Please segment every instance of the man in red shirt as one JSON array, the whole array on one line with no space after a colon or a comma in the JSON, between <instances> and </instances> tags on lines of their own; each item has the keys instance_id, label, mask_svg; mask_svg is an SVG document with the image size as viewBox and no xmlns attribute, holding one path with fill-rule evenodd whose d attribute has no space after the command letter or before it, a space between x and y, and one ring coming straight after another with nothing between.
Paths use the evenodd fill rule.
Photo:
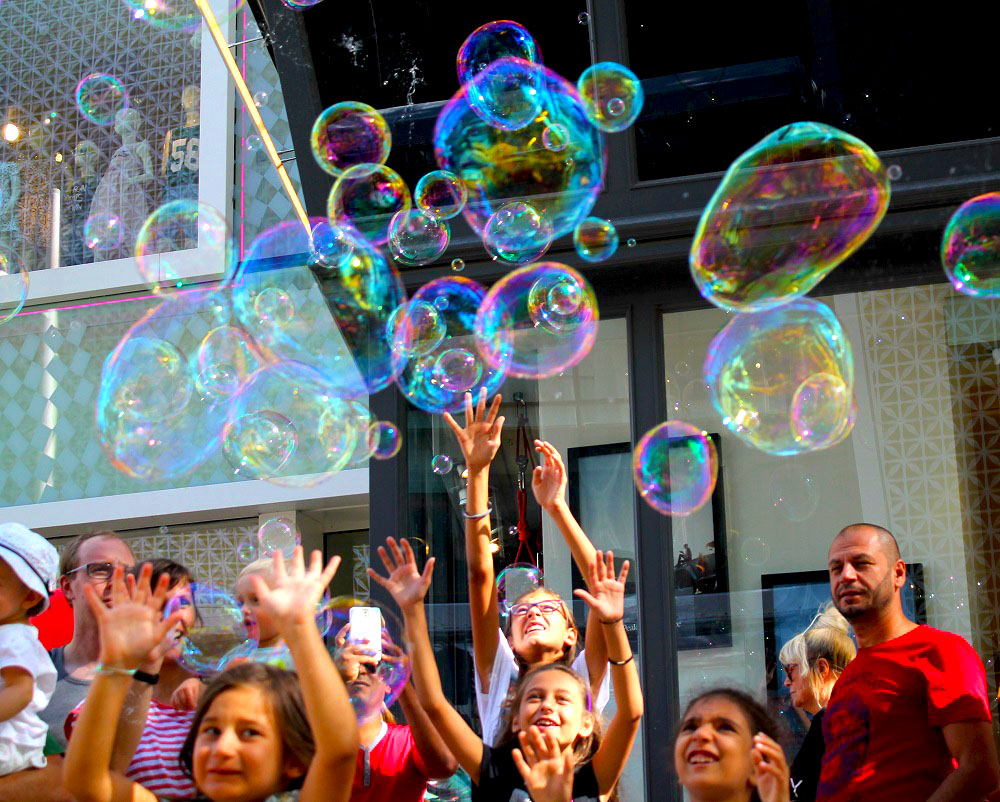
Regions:
<instances>
[{"instance_id":1,"label":"man in red shirt","mask_svg":"<svg viewBox=\"0 0 1000 802\"><path fill-rule=\"evenodd\" d=\"M1000 786L983 664L966 640L956 635L916 624L904 616L900 592L906 581L906 569L893 535L883 528L866 523L847 526L835 538L828 554L832 598L837 609L852 623L860 648L856 659L848 665L835 686L823 722L825 746L817 802L863 802L894 799L910 802L979 802Z\"/></svg>"}]
</instances>

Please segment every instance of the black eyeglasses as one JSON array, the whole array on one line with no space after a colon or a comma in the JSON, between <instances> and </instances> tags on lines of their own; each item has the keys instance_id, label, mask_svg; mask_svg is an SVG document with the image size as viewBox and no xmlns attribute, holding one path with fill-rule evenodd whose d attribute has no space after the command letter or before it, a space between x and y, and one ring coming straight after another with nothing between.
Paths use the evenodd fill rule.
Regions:
<instances>
[{"instance_id":1,"label":"black eyeglasses","mask_svg":"<svg viewBox=\"0 0 1000 802\"><path fill-rule=\"evenodd\" d=\"M526 616L534 606L544 615L550 615L559 612L565 615L562 602L558 600L546 600L541 602L521 603L513 605L510 610L512 616L517 617Z\"/></svg>"},{"instance_id":2,"label":"black eyeglasses","mask_svg":"<svg viewBox=\"0 0 1000 802\"><path fill-rule=\"evenodd\" d=\"M91 562L80 566L67 572L67 576L82 570L85 570L89 578L99 581L108 581L113 575L115 564L110 562Z\"/></svg>"}]
</instances>

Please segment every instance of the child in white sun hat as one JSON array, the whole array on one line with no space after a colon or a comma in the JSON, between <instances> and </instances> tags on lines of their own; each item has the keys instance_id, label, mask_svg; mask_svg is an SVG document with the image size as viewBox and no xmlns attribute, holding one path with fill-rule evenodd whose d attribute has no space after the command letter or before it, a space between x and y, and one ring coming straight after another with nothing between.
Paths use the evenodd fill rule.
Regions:
<instances>
[{"instance_id":1,"label":"child in white sun hat","mask_svg":"<svg viewBox=\"0 0 1000 802\"><path fill-rule=\"evenodd\" d=\"M46 609L58 576L58 552L46 539L19 523L0 523L0 776L31 767L41 768L46 765L43 749L48 728L37 714L47 706L55 687L57 676L55 668L28 619Z\"/></svg>"}]
</instances>

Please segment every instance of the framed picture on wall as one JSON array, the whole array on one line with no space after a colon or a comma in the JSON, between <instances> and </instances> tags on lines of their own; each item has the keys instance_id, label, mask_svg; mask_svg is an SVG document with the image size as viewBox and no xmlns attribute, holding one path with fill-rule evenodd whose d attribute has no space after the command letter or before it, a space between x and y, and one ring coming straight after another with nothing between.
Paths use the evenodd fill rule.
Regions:
<instances>
[{"instance_id":1,"label":"framed picture on wall","mask_svg":"<svg viewBox=\"0 0 1000 802\"><path fill-rule=\"evenodd\" d=\"M719 456L718 479L710 502L689 517L672 519L672 544L664 544L663 559L670 560L674 570L674 591L678 648L683 650L727 647L732 645L721 442L718 434L711 434ZM634 531L636 494L632 476L632 445L626 442L571 448L567 450L568 498L571 509L581 526L599 549L613 548L616 556L635 561ZM637 631L638 612L633 569L626 590L626 627L631 635ZM574 565L573 570L574 587L584 587L582 578Z\"/></svg>"}]
</instances>

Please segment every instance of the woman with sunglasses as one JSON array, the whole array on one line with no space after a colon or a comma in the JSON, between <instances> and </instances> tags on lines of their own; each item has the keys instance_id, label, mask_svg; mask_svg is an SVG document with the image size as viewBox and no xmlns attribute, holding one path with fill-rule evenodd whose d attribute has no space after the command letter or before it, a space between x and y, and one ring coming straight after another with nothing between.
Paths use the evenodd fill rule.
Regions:
<instances>
[{"instance_id":1,"label":"woman with sunglasses","mask_svg":"<svg viewBox=\"0 0 1000 802\"><path fill-rule=\"evenodd\" d=\"M465 537L470 589L470 602L477 702L484 743L494 745L502 732L501 724L510 692L528 669L557 662L569 666L582 678L592 697L594 712L601 713L609 698L608 649L602 629L607 627L590 612L584 650L577 654L579 632L569 606L558 594L541 587L513 600L508 636L500 630L500 613L494 575L489 498L489 468L499 449L504 416L497 417L502 397L497 394L487 412L487 394L483 387L474 410L471 393L465 395L465 428L460 427L450 414L443 415L462 449L468 475ZM563 536L583 577L587 577L598 553L571 514L565 500L567 472L557 451L548 443L536 439L535 446L544 462L533 471L532 488L537 502L553 518Z\"/></svg>"}]
</instances>

